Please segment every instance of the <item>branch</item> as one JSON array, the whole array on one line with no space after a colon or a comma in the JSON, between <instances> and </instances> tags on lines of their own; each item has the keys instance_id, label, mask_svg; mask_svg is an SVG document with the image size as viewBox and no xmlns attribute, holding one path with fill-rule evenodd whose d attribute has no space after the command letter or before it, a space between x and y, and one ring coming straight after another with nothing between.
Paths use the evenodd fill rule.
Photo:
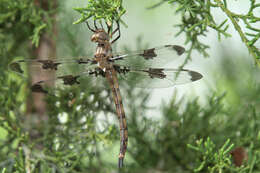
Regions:
<instances>
[{"instance_id":1,"label":"branch","mask_svg":"<svg viewBox=\"0 0 260 173\"><path fill-rule=\"evenodd\" d=\"M231 11L227 8L227 4L226 0L214 0L214 2L207 0L203 1L199 0L191 0L187 1L179 0L162 0L157 4L151 7L156 8L163 3L167 1L169 4L173 4L177 5L176 13L181 13L182 17L182 23L177 26L180 30L177 36L185 32L186 38L185 44L191 43L190 49L188 51L189 54L187 55L186 60L182 66L184 66L188 61L193 50L196 50L201 53L206 57L208 56L207 50L208 46L199 41L200 36L206 36L207 31L208 33L208 28L215 30L218 34L218 39L220 40L221 36L228 37L232 36L227 32L229 25L225 23L230 19L235 28L238 32L240 36L243 43L245 43L250 53L253 57L256 63L260 66L260 51L256 48L254 44L259 40L260 36L260 29L259 29L251 25L260 22L260 17L254 15L254 11L260 7L260 3L256 3L256 0L250 0L251 4L247 14L237 14ZM214 17L211 13L212 8L219 8L229 17L219 24L215 23ZM245 23L246 27L251 32L244 32L238 23L239 18Z\"/></svg>"},{"instance_id":2,"label":"branch","mask_svg":"<svg viewBox=\"0 0 260 173\"><path fill-rule=\"evenodd\" d=\"M102 19L106 22L110 24L113 24L113 21L119 21L125 24L121 19L120 21L121 16L127 11L123 8L122 4L122 0L89 0L88 3L87 7L83 8L74 8L74 10L75 10L81 14L81 15L80 19L79 19L72 24L78 24L84 22L90 18L92 18L95 20L102 20Z\"/></svg>"},{"instance_id":3,"label":"branch","mask_svg":"<svg viewBox=\"0 0 260 173\"><path fill-rule=\"evenodd\" d=\"M259 39L260 35L260 30L258 29L254 29L247 21L247 20L251 20L250 24L251 23L254 23L258 21L260 21L260 19L259 17L255 17L252 12L254 8L258 7L259 5L260 4L256 5L253 3L256 1L252 0L251 1L251 7L247 15L245 15L237 14L233 13L226 8L226 4L225 6L220 0L214 0L217 4L222 10L229 18L240 36L242 41L244 42L248 49L250 53L254 58L255 59L255 63L259 65L257 66L260 66L260 53L254 45L255 42ZM247 28L255 31L259 33L250 41L248 40L246 36L237 22L237 18L238 19L241 18L247 26Z\"/></svg>"}]
</instances>

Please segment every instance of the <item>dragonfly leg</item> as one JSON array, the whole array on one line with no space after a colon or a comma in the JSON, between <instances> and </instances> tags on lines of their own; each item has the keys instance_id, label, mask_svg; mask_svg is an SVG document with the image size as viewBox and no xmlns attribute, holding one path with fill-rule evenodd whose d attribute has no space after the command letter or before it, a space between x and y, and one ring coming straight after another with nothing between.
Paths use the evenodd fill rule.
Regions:
<instances>
[{"instance_id":1,"label":"dragonfly leg","mask_svg":"<svg viewBox=\"0 0 260 173\"><path fill-rule=\"evenodd\" d=\"M111 29L111 25L109 25L106 21L107 31L108 35L109 34Z\"/></svg>"},{"instance_id":2,"label":"dragonfly leg","mask_svg":"<svg viewBox=\"0 0 260 173\"><path fill-rule=\"evenodd\" d=\"M117 41L120 37L121 35L120 28L119 21L115 22L117 23L117 28L112 32L111 36L113 36L118 30L118 36L110 43L112 44Z\"/></svg>"},{"instance_id":3,"label":"dragonfly leg","mask_svg":"<svg viewBox=\"0 0 260 173\"><path fill-rule=\"evenodd\" d=\"M91 28L88 22L86 20L86 22L88 29L92 31L93 32L97 32L95 30Z\"/></svg>"},{"instance_id":4,"label":"dragonfly leg","mask_svg":"<svg viewBox=\"0 0 260 173\"><path fill-rule=\"evenodd\" d=\"M94 26L96 30L98 30L97 23L96 25L96 20L94 20Z\"/></svg>"},{"instance_id":5,"label":"dragonfly leg","mask_svg":"<svg viewBox=\"0 0 260 173\"><path fill-rule=\"evenodd\" d=\"M111 36L113 36L116 32L120 30L119 23L117 20L116 24L117 22L117 28L112 32Z\"/></svg>"},{"instance_id":6,"label":"dragonfly leg","mask_svg":"<svg viewBox=\"0 0 260 173\"><path fill-rule=\"evenodd\" d=\"M99 21L101 27L104 31L104 27L103 26L102 21Z\"/></svg>"}]
</instances>

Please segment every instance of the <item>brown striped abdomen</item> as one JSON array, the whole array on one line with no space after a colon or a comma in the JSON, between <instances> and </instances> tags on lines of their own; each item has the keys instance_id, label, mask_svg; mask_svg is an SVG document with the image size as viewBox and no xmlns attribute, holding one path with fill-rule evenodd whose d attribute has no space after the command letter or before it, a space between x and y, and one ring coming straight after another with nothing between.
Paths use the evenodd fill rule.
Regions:
<instances>
[{"instance_id":1,"label":"brown striped abdomen","mask_svg":"<svg viewBox=\"0 0 260 173\"><path fill-rule=\"evenodd\" d=\"M116 108L116 110L120 126L120 146L119 161L118 163L120 168L121 167L123 166L123 161L127 147L128 138L128 134L126 121L125 114L122 102L122 98L120 92L117 78L115 69L114 69L112 65L110 69L106 69L106 77L112 90L112 93Z\"/></svg>"}]
</instances>

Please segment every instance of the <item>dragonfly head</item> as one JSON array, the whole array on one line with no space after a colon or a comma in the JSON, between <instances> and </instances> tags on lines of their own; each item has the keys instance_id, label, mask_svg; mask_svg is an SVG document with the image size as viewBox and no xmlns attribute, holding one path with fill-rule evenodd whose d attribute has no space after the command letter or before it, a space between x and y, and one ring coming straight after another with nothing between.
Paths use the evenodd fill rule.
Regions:
<instances>
[{"instance_id":1,"label":"dragonfly head","mask_svg":"<svg viewBox=\"0 0 260 173\"><path fill-rule=\"evenodd\" d=\"M98 30L92 35L91 40L93 42L99 43L103 43L109 41L109 35L102 29L100 30Z\"/></svg>"}]
</instances>

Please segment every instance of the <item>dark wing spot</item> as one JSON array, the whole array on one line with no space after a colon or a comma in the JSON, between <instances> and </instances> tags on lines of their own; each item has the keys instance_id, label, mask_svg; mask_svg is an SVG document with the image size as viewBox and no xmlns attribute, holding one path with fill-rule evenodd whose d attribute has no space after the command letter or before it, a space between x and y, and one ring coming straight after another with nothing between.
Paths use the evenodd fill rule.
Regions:
<instances>
[{"instance_id":1,"label":"dark wing spot","mask_svg":"<svg viewBox=\"0 0 260 173\"><path fill-rule=\"evenodd\" d=\"M162 71L165 69L155 68L149 68L149 70L143 70L143 71L148 73L151 78L158 78L162 79L166 78L166 74Z\"/></svg>"},{"instance_id":2,"label":"dark wing spot","mask_svg":"<svg viewBox=\"0 0 260 173\"><path fill-rule=\"evenodd\" d=\"M144 50L144 53L139 55L142 56L146 59L154 59L152 58L157 56L157 54L155 52L155 48L150 49Z\"/></svg>"},{"instance_id":3,"label":"dark wing spot","mask_svg":"<svg viewBox=\"0 0 260 173\"><path fill-rule=\"evenodd\" d=\"M165 45L165 47L171 47L176 51L178 55L182 55L185 51L185 48L181 47L183 46L175 45Z\"/></svg>"},{"instance_id":4,"label":"dark wing spot","mask_svg":"<svg viewBox=\"0 0 260 173\"><path fill-rule=\"evenodd\" d=\"M57 70L57 66L62 63L54 63L54 61L50 60L38 60L39 63L42 63L42 68L45 69Z\"/></svg>"},{"instance_id":5,"label":"dark wing spot","mask_svg":"<svg viewBox=\"0 0 260 173\"><path fill-rule=\"evenodd\" d=\"M197 72L193 71L188 71L190 76L191 76L191 81L196 81L202 78L203 76L203 75Z\"/></svg>"},{"instance_id":6,"label":"dark wing spot","mask_svg":"<svg viewBox=\"0 0 260 173\"><path fill-rule=\"evenodd\" d=\"M19 63L15 62L13 63L11 63L9 67L10 67L11 70L19 73L23 74L24 72L21 67Z\"/></svg>"},{"instance_id":7,"label":"dark wing spot","mask_svg":"<svg viewBox=\"0 0 260 173\"><path fill-rule=\"evenodd\" d=\"M97 67L98 68L94 68L96 69L94 70L89 71L89 75L95 75L96 77L99 76L105 77L105 75L106 73L101 69Z\"/></svg>"},{"instance_id":8,"label":"dark wing spot","mask_svg":"<svg viewBox=\"0 0 260 173\"><path fill-rule=\"evenodd\" d=\"M118 71L119 75L120 73L123 74L121 73L125 74L129 72L130 70L130 69L124 66L114 65L113 66L117 73Z\"/></svg>"},{"instance_id":9,"label":"dark wing spot","mask_svg":"<svg viewBox=\"0 0 260 173\"><path fill-rule=\"evenodd\" d=\"M34 92L42 93L47 94L48 92L48 91L43 89L43 87L39 84L38 83L31 86L31 91Z\"/></svg>"},{"instance_id":10,"label":"dark wing spot","mask_svg":"<svg viewBox=\"0 0 260 173\"><path fill-rule=\"evenodd\" d=\"M97 61L88 59L86 60L85 60L81 58L77 60L76 60L78 64L97 64Z\"/></svg>"},{"instance_id":11,"label":"dark wing spot","mask_svg":"<svg viewBox=\"0 0 260 173\"><path fill-rule=\"evenodd\" d=\"M76 80L81 76L65 75L67 76L61 76L57 78L59 79L63 79L64 86L65 85L69 85L80 84L80 82Z\"/></svg>"}]
</instances>

